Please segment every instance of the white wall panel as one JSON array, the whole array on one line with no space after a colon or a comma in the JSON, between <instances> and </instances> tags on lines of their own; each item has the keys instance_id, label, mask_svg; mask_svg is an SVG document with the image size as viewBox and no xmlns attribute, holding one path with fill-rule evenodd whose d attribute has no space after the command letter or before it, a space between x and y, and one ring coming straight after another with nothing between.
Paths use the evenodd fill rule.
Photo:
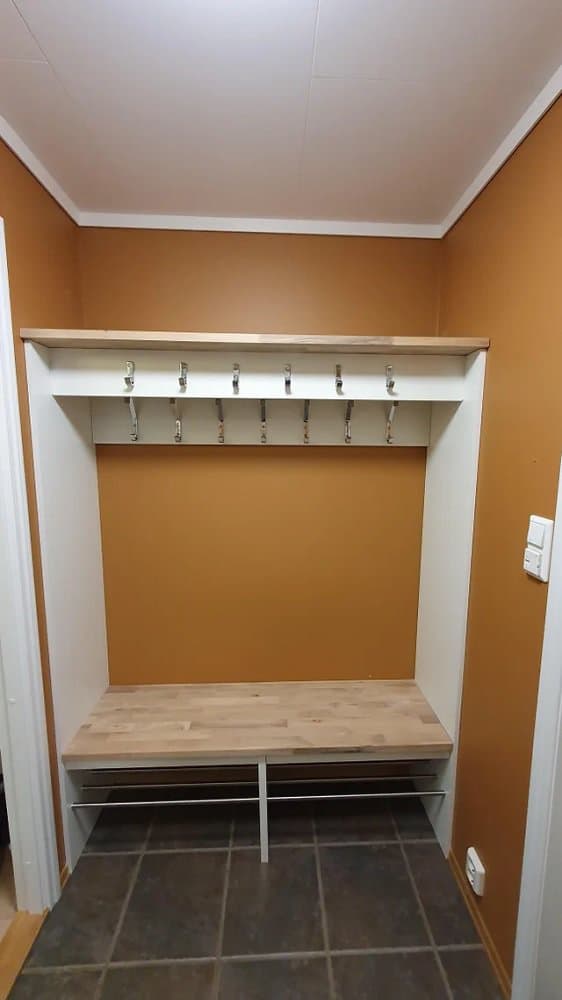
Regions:
<instances>
[{"instance_id":1,"label":"white wall panel","mask_svg":"<svg viewBox=\"0 0 562 1000\"><path fill-rule=\"evenodd\" d=\"M91 438L90 403L85 399L65 400L62 404L53 398L50 392L47 350L27 343L26 353L40 537L40 543L57 745L59 756L108 685L107 647L95 448ZM60 773L67 858L71 866L76 862L95 817L88 813L78 818L67 813L65 773L61 766Z\"/></svg>"},{"instance_id":2,"label":"white wall panel","mask_svg":"<svg viewBox=\"0 0 562 1000\"><path fill-rule=\"evenodd\" d=\"M430 803L428 811L444 851L448 854L451 837L459 721L465 653L465 646L483 391L486 354L482 352L467 359L466 400L459 406L433 407L426 471L415 676L420 688L454 741L453 756L441 769L438 785L448 790L447 798L440 807Z\"/></svg>"}]
</instances>

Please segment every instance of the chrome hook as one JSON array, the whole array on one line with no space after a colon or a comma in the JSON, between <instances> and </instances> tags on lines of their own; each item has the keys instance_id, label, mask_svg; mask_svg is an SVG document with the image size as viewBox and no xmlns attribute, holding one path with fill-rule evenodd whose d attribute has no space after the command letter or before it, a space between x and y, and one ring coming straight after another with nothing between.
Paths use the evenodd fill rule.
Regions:
<instances>
[{"instance_id":1,"label":"chrome hook","mask_svg":"<svg viewBox=\"0 0 562 1000\"><path fill-rule=\"evenodd\" d=\"M224 420L223 403L222 399L216 399L216 403L218 419L218 444L224 444L225 437L224 434Z\"/></svg>"},{"instance_id":2,"label":"chrome hook","mask_svg":"<svg viewBox=\"0 0 562 1000\"><path fill-rule=\"evenodd\" d=\"M135 363L127 360L126 365L126 373L124 379L126 389L131 390L134 388L135 380Z\"/></svg>"},{"instance_id":3,"label":"chrome hook","mask_svg":"<svg viewBox=\"0 0 562 1000\"><path fill-rule=\"evenodd\" d=\"M129 409L131 423L130 440L135 443L138 439L138 419L133 398L124 399L125 405L128 405Z\"/></svg>"},{"instance_id":4,"label":"chrome hook","mask_svg":"<svg viewBox=\"0 0 562 1000\"><path fill-rule=\"evenodd\" d=\"M188 364L183 361L179 363L179 370L178 381L180 390L184 390L187 388L187 384Z\"/></svg>"},{"instance_id":5,"label":"chrome hook","mask_svg":"<svg viewBox=\"0 0 562 1000\"><path fill-rule=\"evenodd\" d=\"M335 368L335 383L336 393L341 394L343 391L343 387L342 368L341 364L337 364Z\"/></svg>"},{"instance_id":6,"label":"chrome hook","mask_svg":"<svg viewBox=\"0 0 562 1000\"><path fill-rule=\"evenodd\" d=\"M261 425L260 444L267 444L266 412L266 402L263 398L260 401L260 417Z\"/></svg>"},{"instance_id":7,"label":"chrome hook","mask_svg":"<svg viewBox=\"0 0 562 1000\"><path fill-rule=\"evenodd\" d=\"M284 370L284 374L285 390L286 394L290 394L291 392L292 368L290 364L286 364Z\"/></svg>"},{"instance_id":8,"label":"chrome hook","mask_svg":"<svg viewBox=\"0 0 562 1000\"><path fill-rule=\"evenodd\" d=\"M175 443L181 443L182 439L182 419L177 400L173 398L169 400L172 408L175 419L175 428L174 439Z\"/></svg>"},{"instance_id":9,"label":"chrome hook","mask_svg":"<svg viewBox=\"0 0 562 1000\"><path fill-rule=\"evenodd\" d=\"M395 380L393 374L393 365L387 365L385 369L385 377L386 389L389 394L393 393L395 386Z\"/></svg>"},{"instance_id":10,"label":"chrome hook","mask_svg":"<svg viewBox=\"0 0 562 1000\"><path fill-rule=\"evenodd\" d=\"M240 366L237 362L233 366L232 383L233 391L234 395L239 393L240 370Z\"/></svg>"},{"instance_id":11,"label":"chrome hook","mask_svg":"<svg viewBox=\"0 0 562 1000\"><path fill-rule=\"evenodd\" d=\"M397 409L399 405L399 401L393 401L387 412L386 430L385 435L387 445L388 444L392 444L393 442L392 428Z\"/></svg>"},{"instance_id":12,"label":"chrome hook","mask_svg":"<svg viewBox=\"0 0 562 1000\"><path fill-rule=\"evenodd\" d=\"M354 405L354 401L350 400L346 404L345 423L345 429L344 438L345 444L351 443L351 418L352 410Z\"/></svg>"},{"instance_id":13,"label":"chrome hook","mask_svg":"<svg viewBox=\"0 0 562 1000\"><path fill-rule=\"evenodd\" d=\"M304 443L305 445L309 444L309 424L310 404L310 400L304 400L304 411L303 415L304 429Z\"/></svg>"}]
</instances>

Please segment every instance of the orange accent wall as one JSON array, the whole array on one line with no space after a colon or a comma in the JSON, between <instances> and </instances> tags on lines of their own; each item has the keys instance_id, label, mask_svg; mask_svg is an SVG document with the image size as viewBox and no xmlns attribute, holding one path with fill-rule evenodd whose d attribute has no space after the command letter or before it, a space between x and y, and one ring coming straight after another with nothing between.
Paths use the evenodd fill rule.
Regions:
<instances>
[{"instance_id":1,"label":"orange accent wall","mask_svg":"<svg viewBox=\"0 0 562 1000\"><path fill-rule=\"evenodd\" d=\"M73 326L82 324L78 264L77 227L73 222L7 147L0 140L0 217L4 219L17 371L31 530L42 664L59 860L61 869L64 864L64 854L50 678L36 506L23 346L18 334L22 326Z\"/></svg>"},{"instance_id":2,"label":"orange accent wall","mask_svg":"<svg viewBox=\"0 0 562 1000\"><path fill-rule=\"evenodd\" d=\"M94 229L79 231L85 327L157 330L376 335L430 335L436 333L441 246L438 240L393 239L321 236Z\"/></svg>"},{"instance_id":3,"label":"orange accent wall","mask_svg":"<svg viewBox=\"0 0 562 1000\"><path fill-rule=\"evenodd\" d=\"M111 682L410 676L413 672L425 451L333 449L159 449L98 448ZM84 229L80 233L84 321L86 326L164 330L376 334L436 333L441 248L436 241L160 231ZM399 568L389 557L390 546L402 552Z\"/></svg>"},{"instance_id":4,"label":"orange accent wall","mask_svg":"<svg viewBox=\"0 0 562 1000\"><path fill-rule=\"evenodd\" d=\"M492 344L488 357L479 476L453 850L461 867L467 846L475 844L487 868L486 894L476 904L508 973L512 964L527 803L529 776L547 587L523 574L522 563L528 518L531 513L553 517L562 444L562 104L559 100L444 240L443 293L440 332L444 335L490 336Z\"/></svg>"},{"instance_id":5,"label":"orange accent wall","mask_svg":"<svg viewBox=\"0 0 562 1000\"><path fill-rule=\"evenodd\" d=\"M413 674L426 449L205 447L98 446L98 463L110 673L111 682L117 684L409 677Z\"/></svg>"}]
</instances>

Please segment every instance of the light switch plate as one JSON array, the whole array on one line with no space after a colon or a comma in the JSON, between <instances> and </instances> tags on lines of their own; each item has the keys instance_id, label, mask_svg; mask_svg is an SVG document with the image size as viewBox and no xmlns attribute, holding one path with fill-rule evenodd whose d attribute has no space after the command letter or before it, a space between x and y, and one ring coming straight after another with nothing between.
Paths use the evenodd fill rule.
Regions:
<instances>
[{"instance_id":1,"label":"light switch plate","mask_svg":"<svg viewBox=\"0 0 562 1000\"><path fill-rule=\"evenodd\" d=\"M527 545L525 549L523 567L526 572L543 582L547 582L549 577L550 561L553 532L553 521L538 515L531 515L527 536Z\"/></svg>"}]
</instances>

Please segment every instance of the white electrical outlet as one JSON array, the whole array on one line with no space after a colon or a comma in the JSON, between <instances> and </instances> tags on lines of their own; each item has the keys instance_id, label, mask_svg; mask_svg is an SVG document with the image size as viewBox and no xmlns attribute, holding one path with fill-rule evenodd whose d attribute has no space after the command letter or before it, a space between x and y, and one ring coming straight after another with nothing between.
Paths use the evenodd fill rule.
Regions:
<instances>
[{"instance_id":1,"label":"white electrical outlet","mask_svg":"<svg viewBox=\"0 0 562 1000\"><path fill-rule=\"evenodd\" d=\"M484 892L486 873L485 868L475 848L469 846L466 856L465 871L469 884L476 895L483 896Z\"/></svg>"}]
</instances>

